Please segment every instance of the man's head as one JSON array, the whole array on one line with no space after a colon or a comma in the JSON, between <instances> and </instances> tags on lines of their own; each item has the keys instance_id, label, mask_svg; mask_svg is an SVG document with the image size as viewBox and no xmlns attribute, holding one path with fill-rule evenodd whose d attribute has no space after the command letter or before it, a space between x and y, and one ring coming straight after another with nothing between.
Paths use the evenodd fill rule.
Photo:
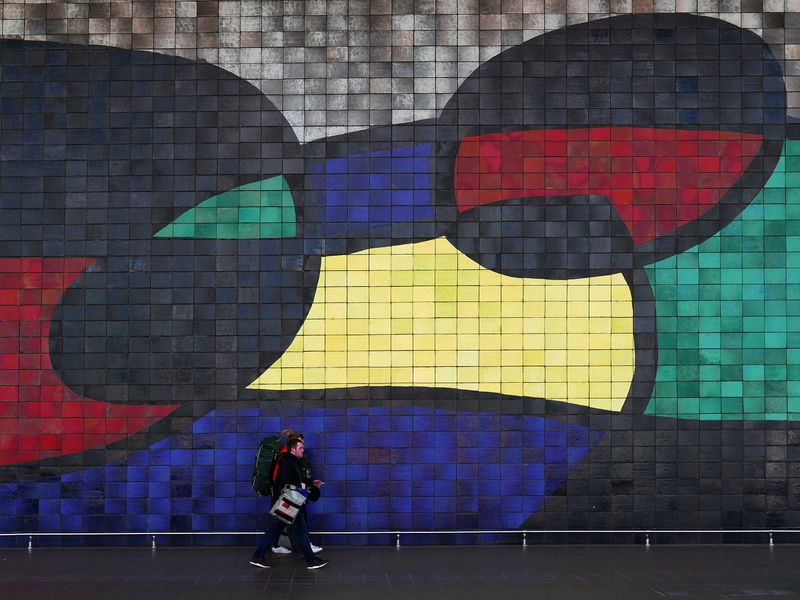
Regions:
<instances>
[{"instance_id":1,"label":"man's head","mask_svg":"<svg viewBox=\"0 0 800 600\"><path fill-rule=\"evenodd\" d=\"M287 444L287 448L288 452L297 458L303 458L304 452L304 443L302 438L299 437L288 440Z\"/></svg>"}]
</instances>

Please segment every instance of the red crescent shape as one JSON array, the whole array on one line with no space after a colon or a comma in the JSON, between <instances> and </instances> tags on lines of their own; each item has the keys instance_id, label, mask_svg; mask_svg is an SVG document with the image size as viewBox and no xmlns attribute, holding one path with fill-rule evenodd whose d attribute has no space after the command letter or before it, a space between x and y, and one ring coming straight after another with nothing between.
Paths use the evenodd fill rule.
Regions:
<instances>
[{"instance_id":1,"label":"red crescent shape","mask_svg":"<svg viewBox=\"0 0 800 600\"><path fill-rule=\"evenodd\" d=\"M577 129L548 129L498 133L466 138L461 143L456 157L454 188L458 212L464 212L474 207L522 197L598 194L607 196L628 228L636 245L655 239L699 218L718 204L724 195L739 179L761 149L763 135L725 131L618 127L598 127Z\"/></svg>"},{"instance_id":2,"label":"red crescent shape","mask_svg":"<svg viewBox=\"0 0 800 600\"><path fill-rule=\"evenodd\" d=\"M0 467L51 458L107 446L145 429L175 411L179 405L139 405L106 403L81 396L64 385L53 370L49 354L50 319L63 293L85 268L95 261L90 258L0 258Z\"/></svg>"}]
</instances>

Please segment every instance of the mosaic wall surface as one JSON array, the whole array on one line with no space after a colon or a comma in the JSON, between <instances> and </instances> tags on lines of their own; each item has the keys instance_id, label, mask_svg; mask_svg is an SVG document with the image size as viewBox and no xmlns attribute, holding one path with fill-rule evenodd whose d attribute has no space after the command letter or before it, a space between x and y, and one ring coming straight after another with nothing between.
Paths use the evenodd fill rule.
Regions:
<instances>
[{"instance_id":1,"label":"mosaic wall surface","mask_svg":"<svg viewBox=\"0 0 800 600\"><path fill-rule=\"evenodd\" d=\"M800 526L800 147L797 25L800 15L789 2L350 2L128 2L2 3L0 27L0 532L253 531L263 526L267 505L250 490L251 467L260 437L288 427L304 432L315 475L327 482L322 499L312 507L312 529L334 531L560 528L779 528Z\"/></svg>"}]
</instances>

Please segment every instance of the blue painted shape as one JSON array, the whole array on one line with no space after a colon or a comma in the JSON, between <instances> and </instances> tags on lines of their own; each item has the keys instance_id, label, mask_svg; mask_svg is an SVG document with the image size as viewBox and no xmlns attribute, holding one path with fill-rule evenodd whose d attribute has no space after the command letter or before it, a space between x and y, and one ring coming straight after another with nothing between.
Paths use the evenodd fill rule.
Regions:
<instances>
[{"instance_id":1,"label":"blue painted shape","mask_svg":"<svg viewBox=\"0 0 800 600\"><path fill-rule=\"evenodd\" d=\"M269 502L256 497L250 487L252 464L259 438L286 427L304 432L315 476L327 481L320 501L309 505L313 530L438 529L485 529L518 528L552 494L604 436L604 432L533 416L459 412L421 408L330 408L300 409L293 417L277 418L270 403L258 408L216 410L193 423L190 431L167 437L118 463L69 473L58 478L0 484L0 531L15 531L23 521L29 531L95 532L114 527L119 531L172 530L177 531L258 530L263 527ZM11 538L0 538L0 545L15 545ZM371 537L354 543L376 542Z\"/></svg>"},{"instance_id":2,"label":"blue painted shape","mask_svg":"<svg viewBox=\"0 0 800 600\"><path fill-rule=\"evenodd\" d=\"M369 226L432 220L434 216L431 175L432 144L402 146L386 150L353 154L313 164L310 168L314 189L313 194L323 216L323 235L333 235L345 233L349 235L361 235L369 232Z\"/></svg>"}]
</instances>

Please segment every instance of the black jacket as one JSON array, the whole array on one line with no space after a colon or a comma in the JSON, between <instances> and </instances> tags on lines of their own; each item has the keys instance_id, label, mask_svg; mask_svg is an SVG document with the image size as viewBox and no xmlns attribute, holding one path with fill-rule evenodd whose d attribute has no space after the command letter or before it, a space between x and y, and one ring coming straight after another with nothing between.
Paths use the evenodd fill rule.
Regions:
<instances>
[{"instance_id":1,"label":"black jacket","mask_svg":"<svg viewBox=\"0 0 800 600\"><path fill-rule=\"evenodd\" d=\"M275 477L274 496L276 498L286 485L293 485L301 488L303 483L309 492L309 500L316 501L320 496L320 490L314 485L308 474L308 470L305 463L288 452L280 454L277 466L277 472Z\"/></svg>"}]
</instances>

